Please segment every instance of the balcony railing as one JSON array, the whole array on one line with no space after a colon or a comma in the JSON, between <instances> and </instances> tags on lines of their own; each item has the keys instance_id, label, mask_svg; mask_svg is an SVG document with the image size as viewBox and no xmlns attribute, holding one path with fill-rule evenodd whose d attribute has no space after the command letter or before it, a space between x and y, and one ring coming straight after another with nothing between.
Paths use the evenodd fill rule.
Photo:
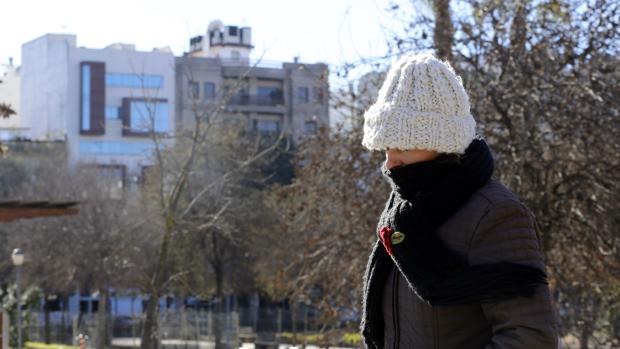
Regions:
<instances>
[{"instance_id":1,"label":"balcony railing","mask_svg":"<svg viewBox=\"0 0 620 349\"><path fill-rule=\"evenodd\" d=\"M236 95L231 98L228 103L229 105L244 106L273 106L284 105L284 101L283 96L273 96L251 95Z\"/></svg>"}]
</instances>

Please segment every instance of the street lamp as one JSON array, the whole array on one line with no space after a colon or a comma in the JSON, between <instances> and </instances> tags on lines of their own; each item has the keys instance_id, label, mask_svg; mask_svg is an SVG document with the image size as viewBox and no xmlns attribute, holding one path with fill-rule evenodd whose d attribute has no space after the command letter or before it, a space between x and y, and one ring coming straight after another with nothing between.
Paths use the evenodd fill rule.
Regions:
<instances>
[{"instance_id":1,"label":"street lamp","mask_svg":"<svg viewBox=\"0 0 620 349\"><path fill-rule=\"evenodd\" d=\"M22 349L22 335L21 312L21 307L20 284L20 271L24 261L24 254L19 248L15 248L11 256L13 264L16 268L16 283L17 305L17 314L18 336L18 349Z\"/></svg>"}]
</instances>

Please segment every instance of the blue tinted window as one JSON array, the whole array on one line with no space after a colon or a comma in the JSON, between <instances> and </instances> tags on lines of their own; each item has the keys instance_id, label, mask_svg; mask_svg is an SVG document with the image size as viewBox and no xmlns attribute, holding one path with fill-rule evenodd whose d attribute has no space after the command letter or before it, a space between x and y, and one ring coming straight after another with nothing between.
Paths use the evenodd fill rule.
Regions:
<instances>
[{"instance_id":1,"label":"blue tinted window","mask_svg":"<svg viewBox=\"0 0 620 349\"><path fill-rule=\"evenodd\" d=\"M82 65L82 89L81 93L82 101L82 117L81 130L90 130L90 89L91 73L91 69L90 65Z\"/></svg>"},{"instance_id":2,"label":"blue tinted window","mask_svg":"<svg viewBox=\"0 0 620 349\"><path fill-rule=\"evenodd\" d=\"M79 140L79 153L82 155L119 155L142 156L149 156L154 146L152 142L136 142L114 141Z\"/></svg>"},{"instance_id":3,"label":"blue tinted window","mask_svg":"<svg viewBox=\"0 0 620 349\"><path fill-rule=\"evenodd\" d=\"M115 106L106 106L105 109L105 118L110 119L114 119L119 117L119 108Z\"/></svg>"},{"instance_id":4,"label":"blue tinted window","mask_svg":"<svg viewBox=\"0 0 620 349\"><path fill-rule=\"evenodd\" d=\"M132 101L130 109L130 130L137 132L150 132L152 124L155 132L163 133L168 131L168 123L169 119L168 114L168 103L160 102Z\"/></svg>"},{"instance_id":5,"label":"blue tinted window","mask_svg":"<svg viewBox=\"0 0 620 349\"><path fill-rule=\"evenodd\" d=\"M164 79L162 75L129 74L108 73L106 76L106 86L113 87L147 88L163 88Z\"/></svg>"}]
</instances>

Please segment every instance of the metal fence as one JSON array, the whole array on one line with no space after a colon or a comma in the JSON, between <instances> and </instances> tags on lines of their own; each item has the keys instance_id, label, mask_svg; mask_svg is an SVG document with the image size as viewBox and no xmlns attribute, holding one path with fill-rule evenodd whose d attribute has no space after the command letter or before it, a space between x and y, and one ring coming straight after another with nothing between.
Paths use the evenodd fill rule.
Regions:
<instances>
[{"instance_id":1,"label":"metal fence","mask_svg":"<svg viewBox=\"0 0 620 349\"><path fill-rule=\"evenodd\" d=\"M233 312L217 313L207 310L184 309L180 310L164 310L160 312L158 335L163 348L178 348L196 349L206 347L206 343L214 343L216 331L219 327L220 338L230 348L238 348L243 341L249 341L275 338L276 333L289 332L312 332L318 330L315 313L309 308L302 308L294 315L289 309L277 308L238 308ZM77 334L85 334L89 337L88 341L91 345L96 342L98 314L70 314L66 312L51 312L47 326L50 342L62 344L73 344ZM144 319L143 313L134 316L108 315L106 332L112 348L126 348L139 347ZM28 340L42 342L46 339L45 313L32 313L23 328Z\"/></svg>"},{"instance_id":2,"label":"metal fence","mask_svg":"<svg viewBox=\"0 0 620 349\"><path fill-rule=\"evenodd\" d=\"M238 348L240 343L239 338L239 320L238 313L234 312L217 314L209 311L179 310L175 311L161 311L159 319L158 337L164 348L178 347L169 343L183 343L183 348L202 348L201 343L214 342L216 325L220 330L222 341L230 348ZM89 338L89 344L95 343L98 335L97 326L98 314L87 314L73 315L61 312L51 313L48 329L50 342L64 344L73 344L77 334L86 334ZM126 348L139 347L141 333L145 317L141 314L134 316L120 316L108 315L106 331L111 348ZM46 338L46 330L45 317L43 313L33 313L24 328L24 332L29 340L33 341L44 342Z\"/></svg>"}]
</instances>

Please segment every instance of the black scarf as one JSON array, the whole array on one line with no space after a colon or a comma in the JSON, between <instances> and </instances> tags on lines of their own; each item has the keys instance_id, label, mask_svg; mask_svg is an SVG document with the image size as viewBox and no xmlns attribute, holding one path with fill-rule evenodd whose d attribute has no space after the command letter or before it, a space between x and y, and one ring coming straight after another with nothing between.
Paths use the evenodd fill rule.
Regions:
<instances>
[{"instance_id":1,"label":"black scarf","mask_svg":"<svg viewBox=\"0 0 620 349\"><path fill-rule=\"evenodd\" d=\"M484 140L474 139L459 162L445 161L445 155L434 160L417 163L391 170L383 169L384 174L392 186L393 190L379 221L378 228L379 240L372 251L366 271L364 293L364 312L362 320L362 330L368 347L378 347L383 340L383 323L381 309L381 293L390 267L395 264L417 296L431 305L450 305L493 302L517 296L532 297L537 286L547 280L543 271L528 266L512 263L501 263L470 266L463 256L447 247L435 234L436 230L462 206L477 191L490 180L494 167L494 161ZM400 243L389 247L391 259L381 241L383 230L391 232L403 232L406 238Z\"/></svg>"}]
</instances>

